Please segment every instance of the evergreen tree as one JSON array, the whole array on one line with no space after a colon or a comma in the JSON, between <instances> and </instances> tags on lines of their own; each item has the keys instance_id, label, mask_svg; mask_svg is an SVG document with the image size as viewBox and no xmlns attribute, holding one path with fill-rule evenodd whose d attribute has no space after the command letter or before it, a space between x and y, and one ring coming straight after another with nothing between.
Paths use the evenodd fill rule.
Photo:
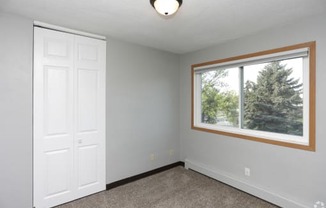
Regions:
<instances>
[{"instance_id":1,"label":"evergreen tree","mask_svg":"<svg viewBox=\"0 0 326 208\"><path fill-rule=\"evenodd\" d=\"M302 94L302 84L300 84L298 79L291 78L292 69L287 69L286 65L282 65L277 60L265 66L263 70L259 72L256 83L249 81L246 82L244 90L245 94L244 109L244 127L250 129L295 135L303 135L303 109L302 105L303 101L301 96Z\"/></svg>"}]
</instances>

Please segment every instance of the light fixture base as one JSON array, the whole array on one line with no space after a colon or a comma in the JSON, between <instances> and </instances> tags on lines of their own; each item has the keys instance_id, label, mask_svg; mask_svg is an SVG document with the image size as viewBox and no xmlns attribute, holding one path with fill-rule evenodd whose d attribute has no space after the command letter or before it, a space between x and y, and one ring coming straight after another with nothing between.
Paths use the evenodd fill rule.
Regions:
<instances>
[{"instance_id":1,"label":"light fixture base","mask_svg":"<svg viewBox=\"0 0 326 208\"><path fill-rule=\"evenodd\" d=\"M157 12L161 14L161 15L168 16L173 14L179 9L183 2L183 0L150 0L150 3Z\"/></svg>"}]
</instances>

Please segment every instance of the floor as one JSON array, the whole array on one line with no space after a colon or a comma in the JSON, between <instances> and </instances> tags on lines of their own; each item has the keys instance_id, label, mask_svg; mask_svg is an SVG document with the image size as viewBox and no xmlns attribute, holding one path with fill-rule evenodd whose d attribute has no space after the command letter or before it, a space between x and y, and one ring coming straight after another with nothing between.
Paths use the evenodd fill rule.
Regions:
<instances>
[{"instance_id":1,"label":"floor","mask_svg":"<svg viewBox=\"0 0 326 208\"><path fill-rule=\"evenodd\" d=\"M106 191L101 192L57 207L58 208L277 208L277 206L260 199L222 183L193 171L184 169L180 166L131 183Z\"/></svg>"}]
</instances>

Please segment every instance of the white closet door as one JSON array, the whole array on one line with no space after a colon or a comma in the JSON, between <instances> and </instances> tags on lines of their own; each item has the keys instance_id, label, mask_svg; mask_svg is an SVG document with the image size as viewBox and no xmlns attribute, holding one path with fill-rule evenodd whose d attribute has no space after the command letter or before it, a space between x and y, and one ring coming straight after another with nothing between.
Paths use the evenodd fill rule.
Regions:
<instances>
[{"instance_id":1,"label":"white closet door","mask_svg":"<svg viewBox=\"0 0 326 208\"><path fill-rule=\"evenodd\" d=\"M73 131L73 76L74 56L73 52L74 44L74 35L37 28L36 28L34 30L34 206L38 208L49 207L72 200L74 197L74 186L73 182L74 178L73 171L74 138Z\"/></svg>"},{"instance_id":2,"label":"white closet door","mask_svg":"<svg viewBox=\"0 0 326 208\"><path fill-rule=\"evenodd\" d=\"M75 155L75 169L77 176L78 197L82 197L98 191L104 190L106 185L105 180L105 81L106 45L104 41L84 37L76 36L75 39L75 69L74 73L75 79L75 120L75 136L77 141Z\"/></svg>"},{"instance_id":3,"label":"white closet door","mask_svg":"<svg viewBox=\"0 0 326 208\"><path fill-rule=\"evenodd\" d=\"M45 208L55 206L105 189L105 57L105 41L98 40L35 27L34 32L34 207L39 208Z\"/></svg>"}]
</instances>

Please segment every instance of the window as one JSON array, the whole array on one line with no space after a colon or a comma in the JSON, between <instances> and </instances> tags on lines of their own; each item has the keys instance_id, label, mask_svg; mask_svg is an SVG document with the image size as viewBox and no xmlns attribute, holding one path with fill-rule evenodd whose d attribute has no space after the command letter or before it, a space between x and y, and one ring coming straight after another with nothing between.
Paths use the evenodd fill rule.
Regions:
<instances>
[{"instance_id":1,"label":"window","mask_svg":"<svg viewBox=\"0 0 326 208\"><path fill-rule=\"evenodd\" d=\"M301 44L224 59L210 62L192 65L192 129L273 144L306 150L315 151L315 41Z\"/></svg>"}]
</instances>

